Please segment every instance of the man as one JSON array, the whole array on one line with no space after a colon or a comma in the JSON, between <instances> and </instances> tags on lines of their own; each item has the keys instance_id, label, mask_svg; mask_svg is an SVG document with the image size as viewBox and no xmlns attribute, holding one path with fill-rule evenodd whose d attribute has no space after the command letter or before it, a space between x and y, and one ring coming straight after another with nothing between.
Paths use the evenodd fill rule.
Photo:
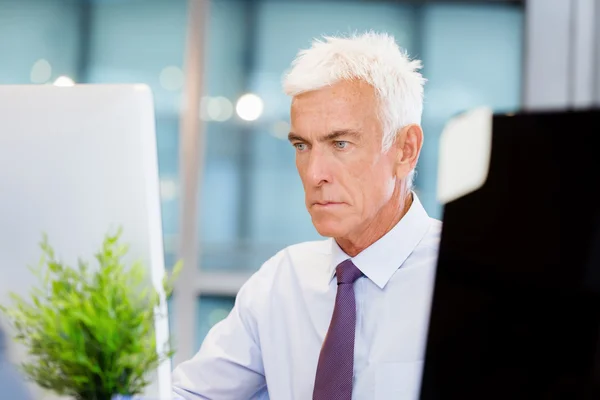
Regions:
<instances>
[{"instance_id":1,"label":"man","mask_svg":"<svg viewBox=\"0 0 600 400\"><path fill-rule=\"evenodd\" d=\"M419 72L420 62L408 58L388 35L368 33L346 38L329 38L314 42L311 48L300 52L284 82L284 90L292 97L290 142L296 148L296 163L305 191L306 206L318 233L332 239L290 246L274 256L241 288L231 314L211 330L196 357L178 366L173 375L174 395L184 399L366 399L413 399L418 397L441 224L429 218L415 194L411 191L412 179L423 141L423 133L420 125L424 80Z\"/></svg>"}]
</instances>

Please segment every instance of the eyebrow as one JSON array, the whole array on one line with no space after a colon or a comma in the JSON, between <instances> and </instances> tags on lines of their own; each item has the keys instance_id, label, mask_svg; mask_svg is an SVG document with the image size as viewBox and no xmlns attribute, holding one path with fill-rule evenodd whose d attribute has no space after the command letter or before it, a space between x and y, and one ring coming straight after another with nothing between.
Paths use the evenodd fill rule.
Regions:
<instances>
[{"instance_id":1,"label":"eyebrow","mask_svg":"<svg viewBox=\"0 0 600 400\"><path fill-rule=\"evenodd\" d=\"M318 139L321 142L325 142L330 141L344 137L354 137L356 138L360 136L360 134L357 130L349 129L343 129L341 130L337 130L333 131L322 137ZM297 141L307 142L307 140L297 134L290 132L288 136L288 139L290 142Z\"/></svg>"}]
</instances>

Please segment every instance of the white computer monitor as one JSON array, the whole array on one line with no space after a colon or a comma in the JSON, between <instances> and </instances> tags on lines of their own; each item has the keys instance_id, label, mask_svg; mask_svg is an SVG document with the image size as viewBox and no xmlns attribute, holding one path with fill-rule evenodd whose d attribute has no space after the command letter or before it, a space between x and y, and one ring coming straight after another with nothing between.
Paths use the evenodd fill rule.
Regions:
<instances>
[{"instance_id":1,"label":"white computer monitor","mask_svg":"<svg viewBox=\"0 0 600 400\"><path fill-rule=\"evenodd\" d=\"M91 259L101 245L105 234L123 228L122 240L130 245L129 260L142 260L151 272L153 282L158 288L164 274L164 264L154 110L152 93L146 85L78 85L70 87L60 87L49 85L0 86L0 303L7 304L10 291L25 295L35 281L26 266L37 263L41 252L38 245L44 231L63 260L75 264L79 257ZM171 363L166 361L158 370L146 394L150 398L169 398ZM156 321L157 344L165 343L169 336L167 317ZM24 350L13 344L9 351L12 361L18 362L24 355ZM33 384L31 388L35 399L46 398Z\"/></svg>"}]
</instances>

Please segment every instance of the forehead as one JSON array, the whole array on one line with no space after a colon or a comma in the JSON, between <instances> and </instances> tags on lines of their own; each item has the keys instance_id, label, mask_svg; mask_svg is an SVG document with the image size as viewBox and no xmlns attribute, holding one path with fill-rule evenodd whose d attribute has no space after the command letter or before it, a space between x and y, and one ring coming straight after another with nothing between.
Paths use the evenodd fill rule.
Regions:
<instances>
[{"instance_id":1,"label":"forehead","mask_svg":"<svg viewBox=\"0 0 600 400\"><path fill-rule=\"evenodd\" d=\"M323 124L338 124L342 122L360 124L369 124L377 122L377 100L375 91L371 85L359 80L341 81L321 89L300 94L292 98L291 115L291 121L293 126L298 129L303 128L299 125L308 124L312 125L316 123Z\"/></svg>"}]
</instances>

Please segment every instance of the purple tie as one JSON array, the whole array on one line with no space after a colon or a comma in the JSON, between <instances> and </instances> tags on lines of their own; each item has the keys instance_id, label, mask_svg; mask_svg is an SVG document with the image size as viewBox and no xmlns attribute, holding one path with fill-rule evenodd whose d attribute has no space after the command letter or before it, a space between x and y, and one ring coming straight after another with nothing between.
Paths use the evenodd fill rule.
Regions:
<instances>
[{"instance_id":1,"label":"purple tie","mask_svg":"<svg viewBox=\"0 0 600 400\"><path fill-rule=\"evenodd\" d=\"M312 400L351 400L352 396L356 316L356 305L353 284L363 273L348 259L337 266L336 271L338 286L334 309L330 325L321 350L317 368L314 391Z\"/></svg>"}]
</instances>

